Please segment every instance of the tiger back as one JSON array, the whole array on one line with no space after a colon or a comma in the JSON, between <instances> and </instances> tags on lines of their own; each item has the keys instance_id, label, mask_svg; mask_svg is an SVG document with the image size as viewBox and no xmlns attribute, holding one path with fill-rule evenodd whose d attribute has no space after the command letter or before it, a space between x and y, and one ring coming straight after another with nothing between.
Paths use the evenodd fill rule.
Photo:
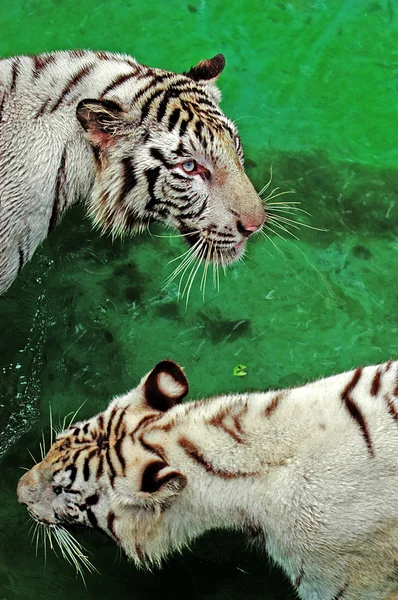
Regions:
<instances>
[{"instance_id":1,"label":"tiger back","mask_svg":"<svg viewBox=\"0 0 398 600\"><path fill-rule=\"evenodd\" d=\"M242 148L236 127L219 108L220 93L215 84L226 62L221 54L200 63L182 75L141 65L128 55L75 50L32 56L21 56L0 60L0 293L4 292L33 254L36 248L54 228L71 205L83 201L95 226L114 236L140 233L153 219L178 230L191 246L197 259L225 265L242 255L247 237L262 227L265 217L261 200L244 172Z\"/></svg>"}]
</instances>

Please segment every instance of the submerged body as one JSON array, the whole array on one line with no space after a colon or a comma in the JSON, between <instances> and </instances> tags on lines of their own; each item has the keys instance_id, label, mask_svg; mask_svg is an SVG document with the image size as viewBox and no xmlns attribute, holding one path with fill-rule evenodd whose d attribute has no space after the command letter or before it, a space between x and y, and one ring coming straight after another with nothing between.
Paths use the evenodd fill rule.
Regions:
<instances>
[{"instance_id":1,"label":"submerged body","mask_svg":"<svg viewBox=\"0 0 398 600\"><path fill-rule=\"evenodd\" d=\"M175 406L189 390L184 374L175 363L163 361L129 394L116 398L105 412L85 422L74 425L60 435L45 459L21 478L18 489L20 501L26 503L32 517L52 527L73 522L104 530L139 564L157 564L170 552L188 545L190 541L210 529L225 528L244 530L282 567L302 600L392 600L398 597L398 361L344 373L294 389L227 396Z\"/></svg>"},{"instance_id":2,"label":"submerged body","mask_svg":"<svg viewBox=\"0 0 398 600\"><path fill-rule=\"evenodd\" d=\"M78 50L31 56L22 56L0 60L0 294L6 290L43 240L58 223L66 210L75 203L85 201L94 224L115 236L140 232L153 218L180 230L197 251L197 257L225 264L242 254L241 242L262 226L264 219L262 203L243 170L243 156L236 127L219 109L220 94L214 83L226 63L221 55L201 63L183 75L143 66L127 55Z\"/></svg>"}]
</instances>

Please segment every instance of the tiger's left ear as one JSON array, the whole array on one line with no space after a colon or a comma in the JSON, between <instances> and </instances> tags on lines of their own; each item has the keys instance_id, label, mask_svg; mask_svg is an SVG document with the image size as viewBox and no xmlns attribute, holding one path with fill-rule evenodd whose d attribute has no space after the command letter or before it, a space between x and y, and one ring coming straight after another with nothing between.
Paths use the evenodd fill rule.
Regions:
<instances>
[{"instance_id":1,"label":"tiger's left ear","mask_svg":"<svg viewBox=\"0 0 398 600\"><path fill-rule=\"evenodd\" d=\"M155 367L146 377L143 383L143 390L145 401L150 408L164 412L181 401L187 395L189 388L188 381L181 367L175 362L168 360L163 360L155 366Z\"/></svg>"},{"instance_id":2,"label":"tiger's left ear","mask_svg":"<svg viewBox=\"0 0 398 600\"><path fill-rule=\"evenodd\" d=\"M122 108L115 102L107 100L89 99L84 99L79 102L76 109L76 116L86 133L86 137L92 145L104 150L110 146L117 136L124 135L131 129L131 124L126 121Z\"/></svg>"},{"instance_id":3,"label":"tiger's left ear","mask_svg":"<svg viewBox=\"0 0 398 600\"><path fill-rule=\"evenodd\" d=\"M225 58L221 53L212 58L200 62L188 71L182 74L193 80L206 85L207 89L217 103L221 102L221 93L215 84L225 66Z\"/></svg>"}]
</instances>

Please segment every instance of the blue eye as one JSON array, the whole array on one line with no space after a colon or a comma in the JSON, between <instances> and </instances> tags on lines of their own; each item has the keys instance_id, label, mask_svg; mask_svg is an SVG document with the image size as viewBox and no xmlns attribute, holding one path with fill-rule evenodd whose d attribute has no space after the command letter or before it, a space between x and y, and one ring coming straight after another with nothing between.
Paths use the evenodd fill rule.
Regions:
<instances>
[{"instance_id":1,"label":"blue eye","mask_svg":"<svg viewBox=\"0 0 398 600\"><path fill-rule=\"evenodd\" d=\"M182 166L183 170L187 173L191 173L197 170L197 163L194 161L188 161L182 164Z\"/></svg>"}]
</instances>

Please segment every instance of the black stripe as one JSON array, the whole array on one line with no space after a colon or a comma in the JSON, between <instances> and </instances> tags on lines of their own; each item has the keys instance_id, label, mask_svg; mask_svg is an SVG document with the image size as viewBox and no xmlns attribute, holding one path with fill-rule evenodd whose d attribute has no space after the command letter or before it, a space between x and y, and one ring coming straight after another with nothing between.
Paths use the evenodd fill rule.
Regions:
<instances>
[{"instance_id":1,"label":"black stripe","mask_svg":"<svg viewBox=\"0 0 398 600\"><path fill-rule=\"evenodd\" d=\"M96 517L93 512L90 508L87 508L86 513L89 521L94 528L98 528L98 522Z\"/></svg>"},{"instance_id":2,"label":"black stripe","mask_svg":"<svg viewBox=\"0 0 398 600\"><path fill-rule=\"evenodd\" d=\"M84 481L88 481L90 477L90 473L89 462L90 460L87 456L84 461L83 471L83 475Z\"/></svg>"},{"instance_id":3,"label":"black stripe","mask_svg":"<svg viewBox=\"0 0 398 600\"><path fill-rule=\"evenodd\" d=\"M158 148L152 148L154 147L150 148L150 153L153 158L161 162L166 168L170 169L174 167L174 165L168 161L164 155Z\"/></svg>"},{"instance_id":4,"label":"black stripe","mask_svg":"<svg viewBox=\"0 0 398 600\"><path fill-rule=\"evenodd\" d=\"M76 463L77 459L81 453L87 449L86 447L82 447L78 449L74 452L74 453L71 459L73 463Z\"/></svg>"},{"instance_id":5,"label":"black stripe","mask_svg":"<svg viewBox=\"0 0 398 600\"><path fill-rule=\"evenodd\" d=\"M137 72L137 68L133 72L125 74L121 74L114 80L105 88L100 96L100 98L102 98L110 91L123 84L130 79L136 76Z\"/></svg>"},{"instance_id":6,"label":"black stripe","mask_svg":"<svg viewBox=\"0 0 398 600\"><path fill-rule=\"evenodd\" d=\"M110 472L109 476L112 487L113 487L114 483L113 484L115 477L116 479L116 471L112 462L112 460L110 454L110 448L108 447L105 452L105 458L108 464Z\"/></svg>"},{"instance_id":7,"label":"black stripe","mask_svg":"<svg viewBox=\"0 0 398 600\"><path fill-rule=\"evenodd\" d=\"M72 485L76 478L77 473L77 469L75 465L73 464L69 464L65 469L65 471L70 471L70 482L67 487Z\"/></svg>"},{"instance_id":8,"label":"black stripe","mask_svg":"<svg viewBox=\"0 0 398 600\"><path fill-rule=\"evenodd\" d=\"M33 118L36 119L43 115L51 101L51 99L50 97L46 99L46 100L42 105L38 111L36 113Z\"/></svg>"},{"instance_id":9,"label":"black stripe","mask_svg":"<svg viewBox=\"0 0 398 600\"><path fill-rule=\"evenodd\" d=\"M121 446L123 442L125 436L121 436L116 442L114 446L115 453L122 469L123 476L125 475L126 463L121 451Z\"/></svg>"},{"instance_id":10,"label":"black stripe","mask_svg":"<svg viewBox=\"0 0 398 600\"><path fill-rule=\"evenodd\" d=\"M19 74L20 70L20 61L19 57L18 57L13 60L11 69L12 75L11 83L10 88L10 93L11 93L15 90L17 78Z\"/></svg>"},{"instance_id":11,"label":"black stripe","mask_svg":"<svg viewBox=\"0 0 398 600\"><path fill-rule=\"evenodd\" d=\"M187 122L190 123L194 118L194 114L189 106L189 105L187 102L183 101L181 103L184 109L188 116L187 117Z\"/></svg>"},{"instance_id":12,"label":"black stripe","mask_svg":"<svg viewBox=\"0 0 398 600\"><path fill-rule=\"evenodd\" d=\"M123 183L121 191L119 197L118 202L122 203L124 199L133 189L136 185L137 181L134 170L134 164L131 157L128 157L121 160L123 168Z\"/></svg>"},{"instance_id":13,"label":"black stripe","mask_svg":"<svg viewBox=\"0 0 398 600\"><path fill-rule=\"evenodd\" d=\"M157 202L157 200L154 193L157 180L159 176L160 170L160 166L152 169L147 169L144 173L147 180L148 188L148 192L150 199L146 206L146 210L150 210L153 209Z\"/></svg>"},{"instance_id":14,"label":"black stripe","mask_svg":"<svg viewBox=\"0 0 398 600\"><path fill-rule=\"evenodd\" d=\"M4 92L3 90L2 98L0 106L0 121L2 120L2 116L5 102L6 94L5 90Z\"/></svg>"},{"instance_id":15,"label":"black stripe","mask_svg":"<svg viewBox=\"0 0 398 600\"><path fill-rule=\"evenodd\" d=\"M84 461L83 471L83 475L84 481L88 481L90 477L91 472L90 471L90 467L89 465L92 458L96 455L98 451L96 447L95 449L91 450L89 454L87 456Z\"/></svg>"},{"instance_id":16,"label":"black stripe","mask_svg":"<svg viewBox=\"0 0 398 600\"><path fill-rule=\"evenodd\" d=\"M119 539L115 531L115 525L114 527L115 519L115 515L111 510L108 514L107 519L107 527L110 532L114 538L118 540Z\"/></svg>"},{"instance_id":17,"label":"black stripe","mask_svg":"<svg viewBox=\"0 0 398 600\"><path fill-rule=\"evenodd\" d=\"M150 90L154 88L155 86L154 78L152 76L152 81L145 86L135 94L132 99L131 105L133 106L137 101L140 98L144 95Z\"/></svg>"},{"instance_id":18,"label":"black stripe","mask_svg":"<svg viewBox=\"0 0 398 600\"><path fill-rule=\"evenodd\" d=\"M188 122L186 119L183 119L180 124L179 133L180 137L182 137L185 133L187 128Z\"/></svg>"},{"instance_id":19,"label":"black stripe","mask_svg":"<svg viewBox=\"0 0 398 600\"><path fill-rule=\"evenodd\" d=\"M146 100L142 107L141 112L140 120L140 124L142 123L149 113L150 108L154 100L164 92L164 90L162 89L158 89Z\"/></svg>"},{"instance_id":20,"label":"black stripe","mask_svg":"<svg viewBox=\"0 0 398 600\"><path fill-rule=\"evenodd\" d=\"M349 414L357 423L360 428L368 448L369 452L372 457L375 455L373 445L369 433L366 421L359 408L350 395L360 379L362 372L362 368L357 368L352 379L343 391L341 397Z\"/></svg>"},{"instance_id":21,"label":"black stripe","mask_svg":"<svg viewBox=\"0 0 398 600\"><path fill-rule=\"evenodd\" d=\"M198 119L195 125L194 133L198 138L202 143L202 136L203 122L199 120Z\"/></svg>"},{"instance_id":22,"label":"black stripe","mask_svg":"<svg viewBox=\"0 0 398 600\"><path fill-rule=\"evenodd\" d=\"M99 496L96 492L95 494L91 495L85 499L86 504L90 506L97 504L99 500Z\"/></svg>"},{"instance_id":23,"label":"black stripe","mask_svg":"<svg viewBox=\"0 0 398 600\"><path fill-rule=\"evenodd\" d=\"M113 420L118 410L116 407L114 407L111 412L107 425L107 429L106 436L107 440L109 440L111 431L112 425Z\"/></svg>"},{"instance_id":24,"label":"black stripe","mask_svg":"<svg viewBox=\"0 0 398 600\"><path fill-rule=\"evenodd\" d=\"M103 473L103 463L104 461L102 453L99 457L99 460L96 473L96 477L97 481L102 475Z\"/></svg>"},{"instance_id":25,"label":"black stripe","mask_svg":"<svg viewBox=\"0 0 398 600\"><path fill-rule=\"evenodd\" d=\"M55 56L53 55L46 56L40 55L42 56L38 56L34 55L32 59L34 63L33 78L36 79L40 76L41 72L49 65L55 63Z\"/></svg>"},{"instance_id":26,"label":"black stripe","mask_svg":"<svg viewBox=\"0 0 398 600\"><path fill-rule=\"evenodd\" d=\"M84 66L67 82L62 91L57 101L53 106L50 111L52 113L57 110L63 101L66 96L73 88L77 86L80 81L89 75L96 65L90 64Z\"/></svg>"},{"instance_id":27,"label":"black stripe","mask_svg":"<svg viewBox=\"0 0 398 600\"><path fill-rule=\"evenodd\" d=\"M48 233L52 231L58 223L62 211L61 206L61 198L62 188L65 181L65 171L67 150L66 145L61 156L61 161L59 166L57 172L55 187L55 194L53 202L53 207L51 217L49 222Z\"/></svg>"},{"instance_id":28,"label":"black stripe","mask_svg":"<svg viewBox=\"0 0 398 600\"><path fill-rule=\"evenodd\" d=\"M370 391L371 396L377 396L379 392L381 384L381 378L382 372L378 369L377 369L373 378Z\"/></svg>"},{"instance_id":29,"label":"black stripe","mask_svg":"<svg viewBox=\"0 0 398 600\"><path fill-rule=\"evenodd\" d=\"M114 430L114 435L116 439L118 439L120 431L121 425L122 427L124 417L127 410L127 408L124 408L121 412L118 420Z\"/></svg>"},{"instance_id":30,"label":"black stripe","mask_svg":"<svg viewBox=\"0 0 398 600\"><path fill-rule=\"evenodd\" d=\"M18 264L18 274L20 273L25 263L24 253L23 250L21 242L18 246L19 263Z\"/></svg>"},{"instance_id":31,"label":"black stripe","mask_svg":"<svg viewBox=\"0 0 398 600\"><path fill-rule=\"evenodd\" d=\"M159 105L157 113L157 121L160 122L164 116L166 112L167 106L170 100L173 96L173 90L167 90Z\"/></svg>"},{"instance_id":32,"label":"black stripe","mask_svg":"<svg viewBox=\"0 0 398 600\"><path fill-rule=\"evenodd\" d=\"M168 123L168 131L172 131L180 118L181 112L180 108L175 108L170 115Z\"/></svg>"},{"instance_id":33,"label":"black stripe","mask_svg":"<svg viewBox=\"0 0 398 600\"><path fill-rule=\"evenodd\" d=\"M97 419L98 426L100 431L100 433L104 426L104 418L103 414L100 414Z\"/></svg>"}]
</instances>

